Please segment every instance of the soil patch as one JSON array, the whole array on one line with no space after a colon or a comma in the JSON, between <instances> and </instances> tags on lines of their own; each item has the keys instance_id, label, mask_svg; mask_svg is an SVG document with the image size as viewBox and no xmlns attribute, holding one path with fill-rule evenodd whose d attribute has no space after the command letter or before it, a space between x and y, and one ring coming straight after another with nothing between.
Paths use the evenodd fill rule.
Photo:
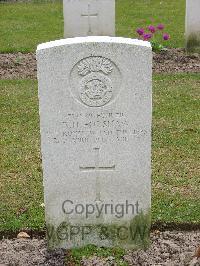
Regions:
<instances>
[{"instance_id":1,"label":"soil patch","mask_svg":"<svg viewBox=\"0 0 200 266\"><path fill-rule=\"evenodd\" d=\"M186 53L185 50L180 48L176 49L173 48L166 51L163 51L159 53L154 53L153 56L153 71L156 73L178 73L176 72L183 73L192 73L190 72L196 73L200 72L200 54L197 53L189 54Z\"/></svg>"},{"instance_id":2,"label":"soil patch","mask_svg":"<svg viewBox=\"0 0 200 266\"><path fill-rule=\"evenodd\" d=\"M36 79L37 72L36 57L34 53L22 54L24 53L17 53L13 54L9 53L10 54L0 54L0 79L24 79L28 78L32 79Z\"/></svg>"},{"instance_id":3,"label":"soil patch","mask_svg":"<svg viewBox=\"0 0 200 266\"><path fill-rule=\"evenodd\" d=\"M195 256L195 252L200 245L200 231L186 232L173 231L171 232L167 231L163 232L155 231L151 235L151 247L145 251L127 251L127 255L122 258L122 261L126 261L129 265L142 266L155 265L159 266L163 265L170 266L200 266L200 258L197 258L198 255ZM59 250L52 252L48 252L46 246L46 241L42 239L17 239L9 240L5 239L0 242L0 265L20 266L29 265L54 265L58 266L65 265L74 265L67 258L68 251L64 250ZM88 259L84 258L82 260L81 265L86 266L93 266L91 265L102 266L117 265L114 257L101 258L94 256Z\"/></svg>"},{"instance_id":4,"label":"soil patch","mask_svg":"<svg viewBox=\"0 0 200 266\"><path fill-rule=\"evenodd\" d=\"M192 54L187 54L183 49L179 48L177 49L168 49L167 51L163 51L157 54L153 52L153 72L156 73L193 73L200 73L200 54L196 53ZM24 53L17 53L13 54L0 54L0 79L25 79L27 78L36 79L37 71L36 61L36 57L34 53L22 54Z\"/></svg>"}]
</instances>

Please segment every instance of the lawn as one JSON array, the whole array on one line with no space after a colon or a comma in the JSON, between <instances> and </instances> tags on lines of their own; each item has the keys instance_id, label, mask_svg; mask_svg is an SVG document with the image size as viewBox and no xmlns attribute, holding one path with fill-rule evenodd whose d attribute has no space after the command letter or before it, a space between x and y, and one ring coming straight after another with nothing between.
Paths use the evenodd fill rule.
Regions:
<instances>
[{"instance_id":1,"label":"lawn","mask_svg":"<svg viewBox=\"0 0 200 266\"><path fill-rule=\"evenodd\" d=\"M183 223L200 223L200 203L198 154L200 153L200 149L197 145L199 135L198 118L198 104L200 80L200 74L177 74L175 75L158 75L154 76L153 103L154 101L153 123L152 186L153 190L152 209L152 215L153 223L160 221L164 223L170 222ZM0 221L1 219L0 231L14 231L18 229L25 228L40 229L44 227L44 208L42 207L43 199L42 176L40 153L39 118L38 109L37 86L37 81L33 80L0 80L1 102L0 104L2 113L1 118L1 126L2 130L1 141L1 154L2 159L1 163L0 206Z\"/></svg>"},{"instance_id":2,"label":"lawn","mask_svg":"<svg viewBox=\"0 0 200 266\"><path fill-rule=\"evenodd\" d=\"M35 51L38 44L43 42L63 38L63 22L62 1L34 1L27 3L0 3L0 52L26 52ZM185 13L185 0L163 0L116 0L116 35L133 38L137 37L135 31L137 27L144 27L150 24L164 23L166 26L166 30L171 35L171 39L168 45L172 47L184 47L184 35Z\"/></svg>"}]
</instances>

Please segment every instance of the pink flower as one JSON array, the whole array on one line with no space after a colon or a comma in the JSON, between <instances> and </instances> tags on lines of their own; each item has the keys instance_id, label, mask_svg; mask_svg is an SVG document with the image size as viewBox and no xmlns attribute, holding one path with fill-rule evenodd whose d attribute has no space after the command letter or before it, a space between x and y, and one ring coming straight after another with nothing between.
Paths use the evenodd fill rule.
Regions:
<instances>
[{"instance_id":1,"label":"pink flower","mask_svg":"<svg viewBox=\"0 0 200 266\"><path fill-rule=\"evenodd\" d=\"M144 33L144 29L142 28L138 28L136 32L140 35L143 35Z\"/></svg>"},{"instance_id":2,"label":"pink flower","mask_svg":"<svg viewBox=\"0 0 200 266\"><path fill-rule=\"evenodd\" d=\"M149 31L153 33L155 33L156 29L153 25L149 25L148 28Z\"/></svg>"},{"instance_id":3,"label":"pink flower","mask_svg":"<svg viewBox=\"0 0 200 266\"><path fill-rule=\"evenodd\" d=\"M143 34L143 40L146 41L150 39L151 39L152 35L153 34L147 33L145 34Z\"/></svg>"},{"instance_id":4,"label":"pink flower","mask_svg":"<svg viewBox=\"0 0 200 266\"><path fill-rule=\"evenodd\" d=\"M157 29L159 30L163 30L164 29L164 25L162 24L158 24Z\"/></svg>"},{"instance_id":5,"label":"pink flower","mask_svg":"<svg viewBox=\"0 0 200 266\"><path fill-rule=\"evenodd\" d=\"M163 36L163 40L167 41L168 40L170 39L170 35L168 33L164 33Z\"/></svg>"}]
</instances>

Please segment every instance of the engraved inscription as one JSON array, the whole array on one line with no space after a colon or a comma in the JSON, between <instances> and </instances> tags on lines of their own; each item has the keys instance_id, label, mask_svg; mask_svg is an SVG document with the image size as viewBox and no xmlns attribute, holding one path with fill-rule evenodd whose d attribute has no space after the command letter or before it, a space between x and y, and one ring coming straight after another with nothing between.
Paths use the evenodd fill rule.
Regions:
<instances>
[{"instance_id":1,"label":"engraved inscription","mask_svg":"<svg viewBox=\"0 0 200 266\"><path fill-rule=\"evenodd\" d=\"M111 101L117 94L119 90L121 81L121 75L119 70L114 63L110 60L106 58L99 56L90 56L92 57L85 58L80 61L76 64L72 70L70 79L71 85L71 92L76 98L78 100L88 107L100 107L105 105Z\"/></svg>"},{"instance_id":2,"label":"engraved inscription","mask_svg":"<svg viewBox=\"0 0 200 266\"><path fill-rule=\"evenodd\" d=\"M80 143L86 144L89 143L104 143L123 142L127 142L128 140L129 127L129 123L126 117L123 112L99 112L97 113L69 113L64 121L62 121L63 127L62 136L61 136L64 142L72 142L77 144Z\"/></svg>"},{"instance_id":3,"label":"engraved inscription","mask_svg":"<svg viewBox=\"0 0 200 266\"><path fill-rule=\"evenodd\" d=\"M137 126L134 125L133 122L128 119L128 115L124 112L109 112L103 111L101 112L75 112L67 113L59 123L57 129L59 128L56 133L52 136L53 142L57 144L60 143L65 144L69 143L87 145L117 144L118 143L126 144L132 139L144 139L150 136L150 129L147 125Z\"/></svg>"},{"instance_id":4,"label":"engraved inscription","mask_svg":"<svg viewBox=\"0 0 200 266\"><path fill-rule=\"evenodd\" d=\"M88 5L88 9L87 14L82 14L80 15L84 18L87 18L88 20L88 34L89 36L92 35L92 27L91 20L92 18L96 18L98 17L98 13L92 13L91 11L91 7L89 3Z\"/></svg>"},{"instance_id":5,"label":"engraved inscription","mask_svg":"<svg viewBox=\"0 0 200 266\"><path fill-rule=\"evenodd\" d=\"M94 166L80 166L80 171L88 172L89 171L94 171L96 174L96 202L101 201L100 196L100 190L101 192L100 185L100 171L111 171L115 170L115 165L109 166L100 166L100 162L99 164L100 158L99 160L100 154L100 148L96 148L98 147L94 148L95 156L95 161Z\"/></svg>"}]
</instances>

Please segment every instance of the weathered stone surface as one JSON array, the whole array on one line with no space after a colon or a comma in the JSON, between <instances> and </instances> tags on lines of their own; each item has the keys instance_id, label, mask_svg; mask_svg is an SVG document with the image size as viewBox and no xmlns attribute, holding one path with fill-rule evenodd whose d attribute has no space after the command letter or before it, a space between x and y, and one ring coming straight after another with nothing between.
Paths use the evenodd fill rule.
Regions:
<instances>
[{"instance_id":1,"label":"weathered stone surface","mask_svg":"<svg viewBox=\"0 0 200 266\"><path fill-rule=\"evenodd\" d=\"M198 0L186 0L186 47L187 49L192 51L196 51L200 52L200 1Z\"/></svg>"},{"instance_id":2,"label":"weathered stone surface","mask_svg":"<svg viewBox=\"0 0 200 266\"><path fill-rule=\"evenodd\" d=\"M119 245L124 247L147 246L150 221L149 221L151 189L151 97L152 55L150 44L142 41L122 38L100 37L85 37L56 41L39 45L37 51L41 133L46 219L48 234L49 248L61 247L68 248L92 243L101 246L108 246Z\"/></svg>"},{"instance_id":3,"label":"weathered stone surface","mask_svg":"<svg viewBox=\"0 0 200 266\"><path fill-rule=\"evenodd\" d=\"M63 0L64 25L64 38L70 37L89 36L115 36L115 0Z\"/></svg>"}]
</instances>

